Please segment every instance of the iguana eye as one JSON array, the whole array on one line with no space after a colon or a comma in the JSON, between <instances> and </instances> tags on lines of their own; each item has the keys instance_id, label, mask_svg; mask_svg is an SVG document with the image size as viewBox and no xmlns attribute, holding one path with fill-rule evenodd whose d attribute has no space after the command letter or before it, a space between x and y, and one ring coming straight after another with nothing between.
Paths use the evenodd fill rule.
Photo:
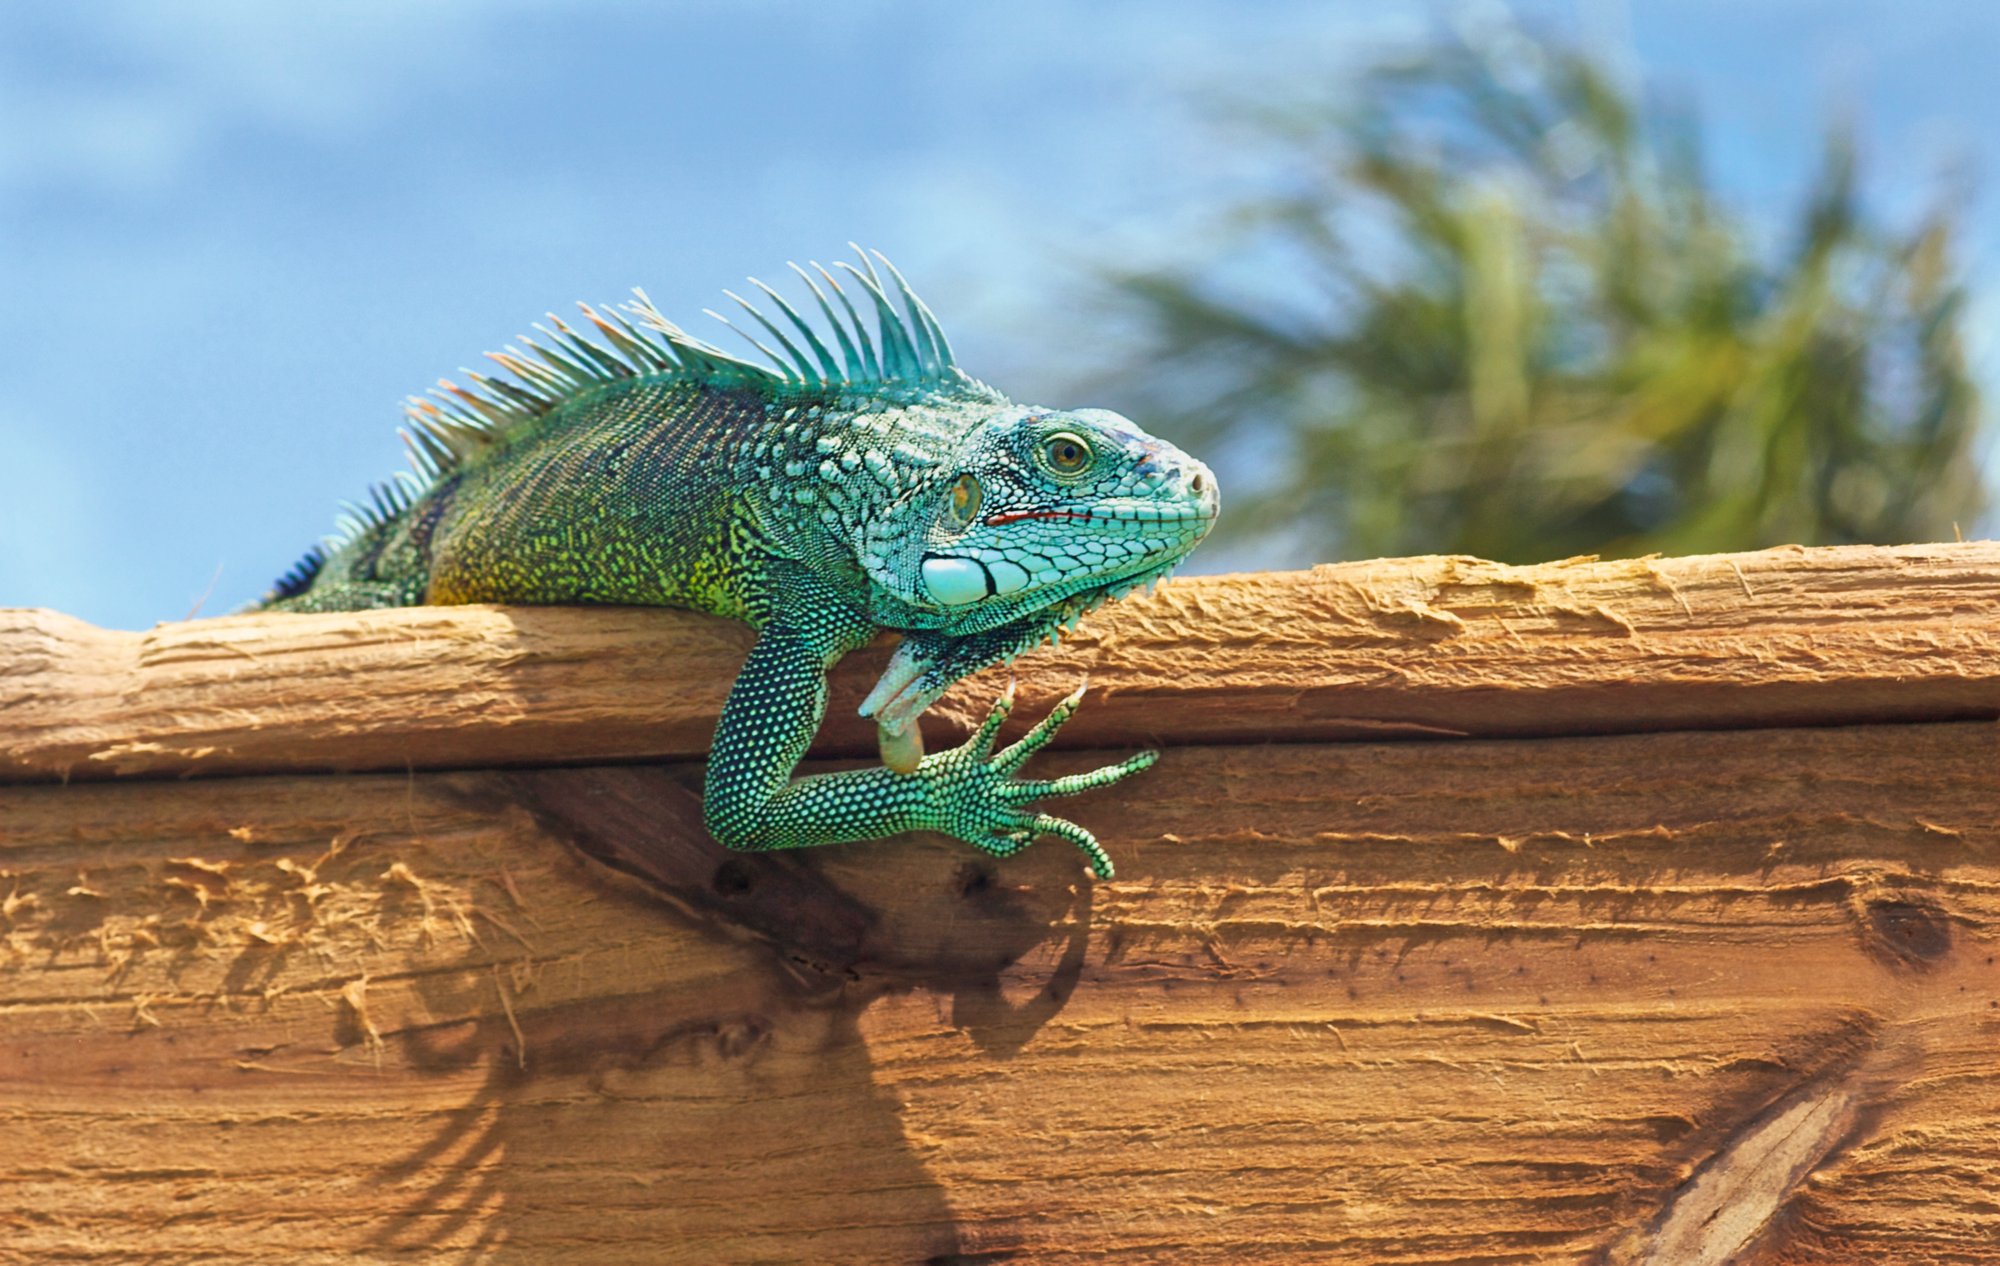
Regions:
<instances>
[{"instance_id":1,"label":"iguana eye","mask_svg":"<svg viewBox=\"0 0 2000 1266\"><path fill-rule=\"evenodd\" d=\"M1051 471L1059 475L1072 475L1080 473L1090 464L1092 453L1087 443L1080 437L1070 433L1059 433L1051 436L1043 442L1042 451L1043 460Z\"/></svg>"},{"instance_id":2,"label":"iguana eye","mask_svg":"<svg viewBox=\"0 0 2000 1266\"><path fill-rule=\"evenodd\" d=\"M977 478L968 472L960 475L950 487L946 505L946 517L953 525L962 527L969 525L979 512L983 499L983 494Z\"/></svg>"}]
</instances>

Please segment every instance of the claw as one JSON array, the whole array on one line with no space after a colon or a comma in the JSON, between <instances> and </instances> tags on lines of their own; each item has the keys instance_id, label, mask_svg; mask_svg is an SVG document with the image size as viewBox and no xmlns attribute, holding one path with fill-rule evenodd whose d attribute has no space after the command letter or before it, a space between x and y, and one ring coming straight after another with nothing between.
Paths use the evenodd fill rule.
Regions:
<instances>
[{"instance_id":1,"label":"claw","mask_svg":"<svg viewBox=\"0 0 2000 1266\"><path fill-rule=\"evenodd\" d=\"M996 769L1004 773L1011 773L1051 740L1055 734L1077 710L1087 688L1087 678L1077 688L1054 706L1048 714L1020 739L996 755L993 762Z\"/></svg>"},{"instance_id":2,"label":"claw","mask_svg":"<svg viewBox=\"0 0 2000 1266\"><path fill-rule=\"evenodd\" d=\"M1007 687L996 700L979 729L965 746L979 753L982 758L991 751L995 736L1010 714L1016 698L1016 681L1010 677Z\"/></svg>"},{"instance_id":3,"label":"claw","mask_svg":"<svg viewBox=\"0 0 2000 1266\"><path fill-rule=\"evenodd\" d=\"M1037 814L1032 829L1035 834L1045 834L1068 840L1089 858L1092 870L1101 881L1114 878L1115 869L1109 856L1089 831L1075 824L1048 814Z\"/></svg>"},{"instance_id":4,"label":"claw","mask_svg":"<svg viewBox=\"0 0 2000 1266\"><path fill-rule=\"evenodd\" d=\"M1017 780L1006 789L1006 798L1019 803L1026 803L1043 798L1069 796L1111 785L1152 766L1159 759L1159 752L1147 749L1115 764L1083 773L1069 775L1047 780Z\"/></svg>"}]
</instances>

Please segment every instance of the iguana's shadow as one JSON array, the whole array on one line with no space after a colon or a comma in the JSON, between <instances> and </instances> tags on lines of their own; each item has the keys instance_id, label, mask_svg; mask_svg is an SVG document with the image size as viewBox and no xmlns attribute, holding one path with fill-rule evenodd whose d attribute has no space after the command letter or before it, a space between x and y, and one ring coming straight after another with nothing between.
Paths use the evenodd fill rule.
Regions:
<instances>
[{"instance_id":1,"label":"iguana's shadow","mask_svg":"<svg viewBox=\"0 0 2000 1266\"><path fill-rule=\"evenodd\" d=\"M1015 883L1022 868L974 856L940 870L936 851L902 842L751 857L724 852L702 832L689 769L621 767L467 776L463 794L500 812L528 811L544 832L601 863L606 900L625 902L636 919L666 918L702 943L687 979L631 996L537 1007L532 990L483 1020L399 1029L390 1040L412 1068L441 1078L479 1076L476 1090L442 1115L430 1140L382 1169L383 1182L409 1187L400 1211L369 1236L373 1251L464 1254L469 1261L565 1261L580 1248L550 1237L537 1207L587 1200L616 1232L605 1243L648 1243L651 1261L788 1260L807 1250L814 1261L953 1263L966 1252L942 1190L904 1134L902 1102L879 1085L862 1017L886 996L926 990L984 1057L1010 1058L1063 1008L1081 975L1089 936L1092 886L1079 870L1073 882ZM1008 998L1002 973L1042 946L1055 961L1034 974L1046 983L1024 999ZM834 1225L824 1218L832 1191L842 1212ZM630 1174L629 1184L606 1183L606 1171ZM649 1172L671 1175L671 1187L651 1183Z\"/></svg>"}]
</instances>

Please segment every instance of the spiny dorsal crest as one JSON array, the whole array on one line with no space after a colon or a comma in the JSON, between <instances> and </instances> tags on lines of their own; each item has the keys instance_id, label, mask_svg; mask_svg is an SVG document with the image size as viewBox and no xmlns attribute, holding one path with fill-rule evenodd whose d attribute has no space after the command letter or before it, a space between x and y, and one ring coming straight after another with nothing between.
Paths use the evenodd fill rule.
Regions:
<instances>
[{"instance_id":1,"label":"spiny dorsal crest","mask_svg":"<svg viewBox=\"0 0 2000 1266\"><path fill-rule=\"evenodd\" d=\"M774 322L748 300L725 290L782 350L777 350L713 310L707 310L771 362L770 367L741 359L691 335L660 313L642 289L618 308L578 306L604 342L595 342L552 313L537 329L545 342L526 338L488 357L512 375L512 380L464 370L470 389L444 379L429 393L434 399L411 398L405 409L411 425L402 432L419 478L371 488L369 506L349 506L344 527L352 537L392 519L437 478L586 390L619 380L664 373L681 375L704 385L867 389L892 385L986 392L957 367L947 340L935 317L886 256L854 247L861 264L837 263L873 306L875 335L835 274L814 261L808 270L790 265L812 295L839 352L780 293L754 278L749 280L776 308L782 320ZM900 314L889 296L892 288L903 302Z\"/></svg>"}]
</instances>

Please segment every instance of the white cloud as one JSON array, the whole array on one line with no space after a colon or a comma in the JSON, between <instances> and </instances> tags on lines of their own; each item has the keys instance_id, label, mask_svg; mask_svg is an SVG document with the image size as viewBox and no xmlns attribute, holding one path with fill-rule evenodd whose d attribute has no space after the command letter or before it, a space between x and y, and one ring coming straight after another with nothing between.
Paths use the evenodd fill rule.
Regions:
<instances>
[{"instance_id":1,"label":"white cloud","mask_svg":"<svg viewBox=\"0 0 2000 1266\"><path fill-rule=\"evenodd\" d=\"M44 187L115 193L165 188L187 173L206 145L244 125L312 139L350 135L395 116L411 85L464 57L456 73L477 73L491 64L476 49L494 7L454 3L403 4L364 0L321 6L271 4L256 0L216 0L200 5L108 0L88 6L62 7L31 17L19 9L0 17L11 29L0 48L0 115L15 122L0 132L0 192Z\"/></svg>"}]
</instances>

